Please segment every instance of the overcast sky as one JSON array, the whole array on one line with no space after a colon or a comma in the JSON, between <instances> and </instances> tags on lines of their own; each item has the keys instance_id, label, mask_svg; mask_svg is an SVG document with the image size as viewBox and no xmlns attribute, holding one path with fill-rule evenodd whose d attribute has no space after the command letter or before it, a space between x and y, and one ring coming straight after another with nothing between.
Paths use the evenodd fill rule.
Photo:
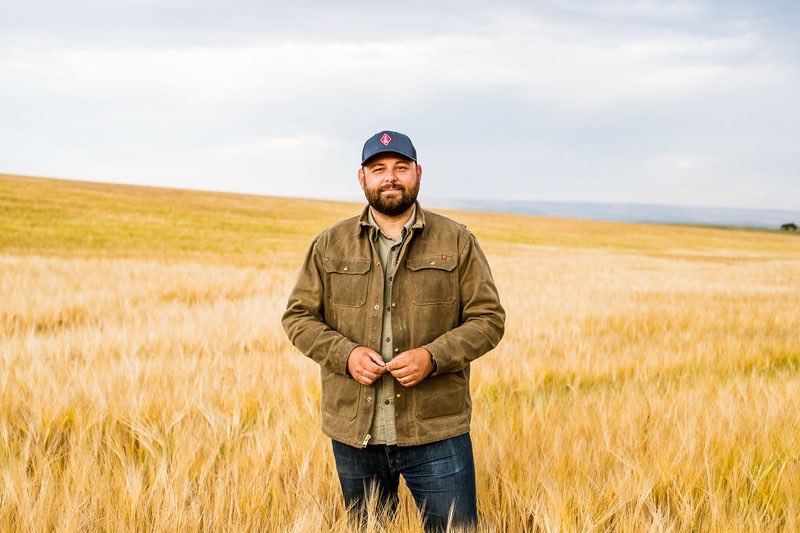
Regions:
<instances>
[{"instance_id":1,"label":"overcast sky","mask_svg":"<svg viewBox=\"0 0 800 533\"><path fill-rule=\"evenodd\" d=\"M0 172L141 184L317 198L364 199L355 179L363 140L383 128L410 134L424 169L421 198L511 199L661 203L687 205L800 209L800 3L795 0L605 1L576 0L304 2L177 0L78 0L74 1L0 0Z\"/></svg>"}]
</instances>

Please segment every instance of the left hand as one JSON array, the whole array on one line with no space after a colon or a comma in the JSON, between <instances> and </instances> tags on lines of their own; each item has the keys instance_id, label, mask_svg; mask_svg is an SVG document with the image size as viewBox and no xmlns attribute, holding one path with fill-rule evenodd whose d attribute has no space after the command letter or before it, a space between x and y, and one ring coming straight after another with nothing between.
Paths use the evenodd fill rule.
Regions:
<instances>
[{"instance_id":1,"label":"left hand","mask_svg":"<svg viewBox=\"0 0 800 533\"><path fill-rule=\"evenodd\" d=\"M419 383L432 372L431 355L427 349L423 348L416 348L401 353L386 364L386 368L397 380L403 387L411 387Z\"/></svg>"}]
</instances>

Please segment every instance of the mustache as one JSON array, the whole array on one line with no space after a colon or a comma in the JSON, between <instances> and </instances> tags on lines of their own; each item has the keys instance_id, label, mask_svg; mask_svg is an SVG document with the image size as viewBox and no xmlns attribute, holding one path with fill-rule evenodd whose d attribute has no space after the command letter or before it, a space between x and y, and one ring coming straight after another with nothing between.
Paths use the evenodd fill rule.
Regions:
<instances>
[{"instance_id":1,"label":"mustache","mask_svg":"<svg viewBox=\"0 0 800 533\"><path fill-rule=\"evenodd\" d=\"M405 187L400 184L396 182L392 182L394 183L389 183L380 187L380 192L386 191L390 189L396 189L405 192Z\"/></svg>"}]
</instances>

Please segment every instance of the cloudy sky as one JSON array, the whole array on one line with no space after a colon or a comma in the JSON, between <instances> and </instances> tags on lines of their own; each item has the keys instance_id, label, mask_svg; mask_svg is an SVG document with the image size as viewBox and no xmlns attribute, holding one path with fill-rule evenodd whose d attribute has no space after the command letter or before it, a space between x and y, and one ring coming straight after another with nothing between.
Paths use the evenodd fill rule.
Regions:
<instances>
[{"instance_id":1,"label":"cloudy sky","mask_svg":"<svg viewBox=\"0 0 800 533\"><path fill-rule=\"evenodd\" d=\"M567 0L304 2L177 0L78 0L72 1L0 0L0 172L176 187L320 198L363 199L356 178L362 141L380 129L396 129L412 136L424 168L422 197L660 203L700 206L800 209L800 31L800 4L796 0L600 1Z\"/></svg>"}]
</instances>

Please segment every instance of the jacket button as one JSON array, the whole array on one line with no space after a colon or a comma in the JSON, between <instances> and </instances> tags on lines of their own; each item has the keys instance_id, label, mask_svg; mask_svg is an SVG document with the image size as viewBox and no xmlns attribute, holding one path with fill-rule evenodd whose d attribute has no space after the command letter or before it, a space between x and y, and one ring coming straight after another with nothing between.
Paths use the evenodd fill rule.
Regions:
<instances>
[{"instance_id":1,"label":"jacket button","mask_svg":"<svg viewBox=\"0 0 800 533\"><path fill-rule=\"evenodd\" d=\"M391 307L396 308L396 303L393 302L391 305Z\"/></svg>"},{"instance_id":2,"label":"jacket button","mask_svg":"<svg viewBox=\"0 0 800 533\"><path fill-rule=\"evenodd\" d=\"M401 398L401 394L397 394L396 396L397 398Z\"/></svg>"},{"instance_id":3,"label":"jacket button","mask_svg":"<svg viewBox=\"0 0 800 533\"><path fill-rule=\"evenodd\" d=\"M377 303L374 307L375 310L379 310L380 308L380 307Z\"/></svg>"}]
</instances>

